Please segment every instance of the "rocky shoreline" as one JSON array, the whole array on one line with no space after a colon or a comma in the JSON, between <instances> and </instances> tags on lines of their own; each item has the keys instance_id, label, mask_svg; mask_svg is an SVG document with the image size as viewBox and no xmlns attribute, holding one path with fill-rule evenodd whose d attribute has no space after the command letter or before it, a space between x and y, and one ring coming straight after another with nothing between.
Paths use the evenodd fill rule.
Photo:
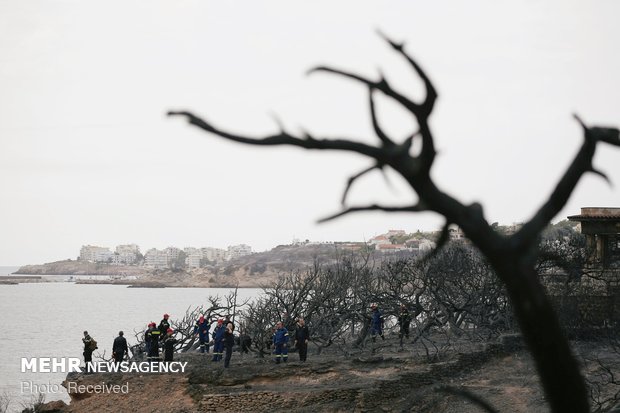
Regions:
<instances>
[{"instance_id":1,"label":"rocky shoreline","mask_svg":"<svg viewBox=\"0 0 620 413\"><path fill-rule=\"evenodd\" d=\"M38 265L29 265L21 267L4 281L0 279L0 283L15 284L23 282L48 282L42 275L91 276L103 276L99 279L75 279L76 284L100 284L123 285L134 288L257 288L269 283L275 279L275 273L266 272L259 275L251 275L244 271L238 271L230 273L219 272L204 268L188 270L153 269L139 266L117 266L79 261L68 260Z\"/></svg>"},{"instance_id":2,"label":"rocky shoreline","mask_svg":"<svg viewBox=\"0 0 620 413\"><path fill-rule=\"evenodd\" d=\"M98 263L94 263L83 261L66 260L36 265L28 265L20 267L14 274L23 275L98 275L121 276L141 276L149 274L149 270L143 267L135 266L117 266Z\"/></svg>"}]
</instances>

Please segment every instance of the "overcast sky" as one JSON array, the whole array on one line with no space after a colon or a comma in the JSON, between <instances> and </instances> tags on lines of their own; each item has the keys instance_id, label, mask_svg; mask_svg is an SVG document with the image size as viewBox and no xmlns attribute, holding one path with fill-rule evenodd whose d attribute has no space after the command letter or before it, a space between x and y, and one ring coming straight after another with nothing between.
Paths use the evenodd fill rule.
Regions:
<instances>
[{"instance_id":1,"label":"overcast sky","mask_svg":"<svg viewBox=\"0 0 620 413\"><path fill-rule=\"evenodd\" d=\"M488 222L512 223L528 219L548 195L582 142L582 132L570 115L576 111L589 124L620 126L619 1L344 1L159 1L0 0L0 266L39 263L77 257L82 244L109 246L135 242L145 249L170 246L223 247L244 242L261 251L296 238L315 240L364 240L389 229L436 230L443 221L430 212L418 215L363 213L318 226L314 221L337 210L346 178L371 164L359 155L311 152L290 148L252 148L220 140L165 114L170 109L189 109L228 129L258 136L276 131L275 113L292 132L304 128L319 136L345 136L373 143L365 87L325 74L305 75L306 70L321 63L375 77L380 67L392 84L412 97L422 97L419 80L376 34L377 28L401 42L429 73L440 95L431 120L439 153L432 174L439 186L464 202L482 202ZM594 163L617 184L611 187L598 177L586 175L556 221L578 212L581 206L620 206L620 150L601 144ZM351 193L350 205L379 201L397 204L411 203L416 197L396 176L390 174L391 188L377 172L360 181ZM415 128L410 118L394 103L381 98L379 111L384 127L396 137L404 137Z\"/></svg>"}]
</instances>

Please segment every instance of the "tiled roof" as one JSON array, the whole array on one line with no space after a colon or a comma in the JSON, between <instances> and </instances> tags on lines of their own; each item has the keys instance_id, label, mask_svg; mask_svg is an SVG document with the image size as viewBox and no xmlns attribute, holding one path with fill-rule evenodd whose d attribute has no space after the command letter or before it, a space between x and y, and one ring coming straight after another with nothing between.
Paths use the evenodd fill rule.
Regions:
<instances>
[{"instance_id":1,"label":"tiled roof","mask_svg":"<svg viewBox=\"0 0 620 413\"><path fill-rule=\"evenodd\" d=\"M600 215L596 216L588 215L572 215L574 216L570 216L566 217L570 220L575 221L585 221L606 220L620 220L620 216L618 215Z\"/></svg>"}]
</instances>

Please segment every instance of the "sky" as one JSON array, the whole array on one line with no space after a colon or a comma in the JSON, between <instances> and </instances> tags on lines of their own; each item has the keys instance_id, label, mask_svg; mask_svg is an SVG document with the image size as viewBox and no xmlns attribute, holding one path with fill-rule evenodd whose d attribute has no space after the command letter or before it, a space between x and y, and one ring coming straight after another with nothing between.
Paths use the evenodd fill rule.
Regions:
<instances>
[{"instance_id":1,"label":"sky","mask_svg":"<svg viewBox=\"0 0 620 413\"><path fill-rule=\"evenodd\" d=\"M430 119L438 153L431 175L439 187L465 203L482 202L487 221L508 224L529 219L544 201L582 143L582 131L571 115L576 112L590 125L620 127L619 1L408 1L338 1L242 0L231 2L204 0L162 1L0 0L0 265L36 264L77 257L82 244L108 246L135 242L144 250L170 246L221 247L245 242L258 252L297 239L319 241L362 241L391 229L438 230L444 221L435 214L358 213L321 225L316 220L341 210L340 198L348 177L372 164L356 154L313 152L292 148L256 148L223 141L166 114L168 110L190 110L227 130L259 136L277 131L276 117L292 132L307 130L319 137L345 137L374 144L365 87L327 74L306 75L307 69L324 64L376 78L381 70L393 86L412 98L423 97L422 84L376 33L378 29L405 45L433 80L440 96ZM620 150L600 144L593 163L611 177L612 187L595 175L584 176L556 222L586 206L620 206ZM416 196L392 171L385 177L377 171L358 182L350 193L349 206L374 203L402 205L414 203ZM395 102L379 97L379 115L383 127L397 139L414 131L415 122Z\"/></svg>"}]
</instances>

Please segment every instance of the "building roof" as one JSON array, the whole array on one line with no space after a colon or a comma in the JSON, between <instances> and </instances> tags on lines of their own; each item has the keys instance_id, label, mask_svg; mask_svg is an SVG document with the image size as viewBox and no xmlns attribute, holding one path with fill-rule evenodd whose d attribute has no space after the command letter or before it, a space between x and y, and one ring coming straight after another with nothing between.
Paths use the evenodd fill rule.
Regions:
<instances>
[{"instance_id":1,"label":"building roof","mask_svg":"<svg viewBox=\"0 0 620 413\"><path fill-rule=\"evenodd\" d=\"M577 215L569 216L567 218L572 221L590 221L613 220L620 220L620 207L581 207L581 214Z\"/></svg>"},{"instance_id":2,"label":"building roof","mask_svg":"<svg viewBox=\"0 0 620 413\"><path fill-rule=\"evenodd\" d=\"M377 246L377 249L404 249L405 247L404 245L400 244L381 244Z\"/></svg>"},{"instance_id":3,"label":"building roof","mask_svg":"<svg viewBox=\"0 0 620 413\"><path fill-rule=\"evenodd\" d=\"M568 216L567 218L572 221L591 221L612 220L620 220L620 216L614 215L588 216L590 215L574 215L572 216Z\"/></svg>"}]
</instances>

